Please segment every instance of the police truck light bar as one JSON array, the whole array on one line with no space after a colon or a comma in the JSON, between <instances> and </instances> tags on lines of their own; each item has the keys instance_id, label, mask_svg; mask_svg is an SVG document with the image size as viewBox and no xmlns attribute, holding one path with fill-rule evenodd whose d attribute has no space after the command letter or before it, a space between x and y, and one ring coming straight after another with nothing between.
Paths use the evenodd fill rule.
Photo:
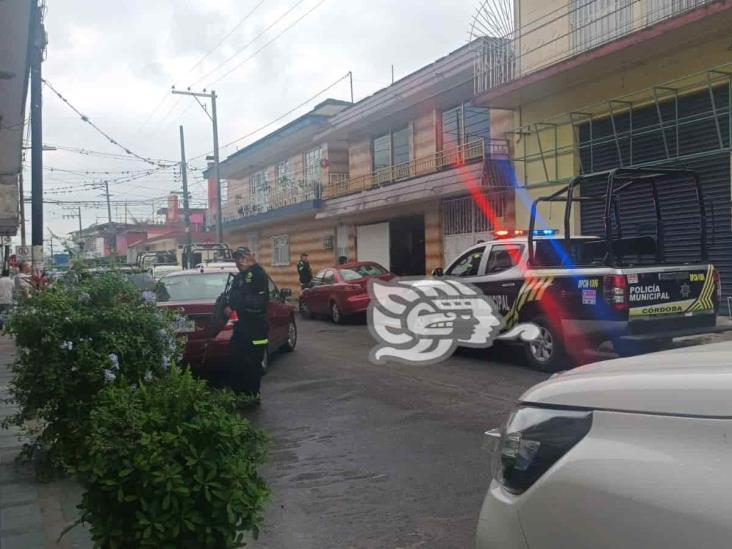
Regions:
<instances>
[{"instance_id":1,"label":"police truck light bar","mask_svg":"<svg viewBox=\"0 0 732 549\"><path fill-rule=\"evenodd\" d=\"M493 232L494 238L505 238L525 236L527 235L528 231L517 229L501 229ZM553 236L558 234L558 229L536 229L532 231L532 236Z\"/></svg>"}]
</instances>

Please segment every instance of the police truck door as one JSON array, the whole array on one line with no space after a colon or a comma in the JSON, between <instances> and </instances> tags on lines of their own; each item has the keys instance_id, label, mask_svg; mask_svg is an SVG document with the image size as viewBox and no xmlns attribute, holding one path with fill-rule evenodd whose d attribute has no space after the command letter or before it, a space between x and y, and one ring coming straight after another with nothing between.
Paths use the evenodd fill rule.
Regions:
<instances>
[{"instance_id":1,"label":"police truck door","mask_svg":"<svg viewBox=\"0 0 732 549\"><path fill-rule=\"evenodd\" d=\"M522 259L526 246L521 243L505 243L497 242L490 245L484 267L479 277L472 281L488 296L492 298L498 307L501 315L505 316L512 306L523 283L523 266Z\"/></svg>"}]
</instances>

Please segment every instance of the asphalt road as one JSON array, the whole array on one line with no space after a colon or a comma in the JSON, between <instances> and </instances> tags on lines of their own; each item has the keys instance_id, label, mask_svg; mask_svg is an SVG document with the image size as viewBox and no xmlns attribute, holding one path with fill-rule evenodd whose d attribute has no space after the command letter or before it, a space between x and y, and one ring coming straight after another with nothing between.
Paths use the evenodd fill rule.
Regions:
<instances>
[{"instance_id":1,"label":"asphalt road","mask_svg":"<svg viewBox=\"0 0 732 549\"><path fill-rule=\"evenodd\" d=\"M490 477L490 451L483 432L502 423L519 394L548 376L531 370L516 359L521 349L507 347L485 351L460 353L444 363L430 366L372 365L367 358L372 341L365 325L336 326L324 321L299 319L299 344L295 353L274 355L268 376L263 381L263 407L246 415L272 436L270 458L265 475L273 492L264 527L254 547L276 549L408 548L463 549L472 547L477 517Z\"/></svg>"}]
</instances>

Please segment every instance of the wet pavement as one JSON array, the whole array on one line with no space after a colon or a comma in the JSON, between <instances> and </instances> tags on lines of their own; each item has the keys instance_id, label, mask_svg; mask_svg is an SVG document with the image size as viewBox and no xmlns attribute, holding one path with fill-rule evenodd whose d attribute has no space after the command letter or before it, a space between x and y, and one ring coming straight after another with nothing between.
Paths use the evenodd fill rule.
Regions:
<instances>
[{"instance_id":1,"label":"wet pavement","mask_svg":"<svg viewBox=\"0 0 732 549\"><path fill-rule=\"evenodd\" d=\"M462 549L472 547L478 513L490 478L490 452L483 432L502 423L517 397L528 387L548 376L531 370L515 358L523 351L514 347L461 353L444 363L430 366L372 365L367 358L372 341L364 325L336 326L323 321L299 320L300 339L295 353L275 355L263 386L263 406L249 415L257 425L267 430L272 438L269 464L265 474L273 492L264 528L255 548L417 548Z\"/></svg>"}]
</instances>

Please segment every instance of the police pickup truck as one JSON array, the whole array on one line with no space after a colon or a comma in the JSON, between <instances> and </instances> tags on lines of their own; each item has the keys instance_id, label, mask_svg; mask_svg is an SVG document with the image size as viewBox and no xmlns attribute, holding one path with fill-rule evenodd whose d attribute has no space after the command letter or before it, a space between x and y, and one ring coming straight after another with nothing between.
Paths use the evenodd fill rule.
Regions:
<instances>
[{"instance_id":1,"label":"police pickup truck","mask_svg":"<svg viewBox=\"0 0 732 549\"><path fill-rule=\"evenodd\" d=\"M508 329L520 322L532 322L540 327L541 336L537 341L524 344L527 359L534 368L549 372L563 368L584 348L593 347L610 340L618 353L625 356L653 350L676 337L728 330L715 325L721 297L720 273L706 259L705 215L701 207L700 255L688 262L676 263L665 261L663 249L663 229L660 220L654 235L622 236L619 229L606 236L570 236L570 207L566 211L564 236L554 229L535 229L537 202L565 200L567 189L572 199L571 182L568 188L533 203L530 230L496 230L491 241L475 244L458 257L444 270L444 275L458 277L477 286L497 304ZM655 184L663 177L678 176L678 171L639 172L633 169L631 174L613 172L618 187L638 180ZM619 225L619 216L608 225L611 229ZM613 201L609 201L608 213L613 211ZM584 193L583 200L592 199L591 195Z\"/></svg>"}]
</instances>

